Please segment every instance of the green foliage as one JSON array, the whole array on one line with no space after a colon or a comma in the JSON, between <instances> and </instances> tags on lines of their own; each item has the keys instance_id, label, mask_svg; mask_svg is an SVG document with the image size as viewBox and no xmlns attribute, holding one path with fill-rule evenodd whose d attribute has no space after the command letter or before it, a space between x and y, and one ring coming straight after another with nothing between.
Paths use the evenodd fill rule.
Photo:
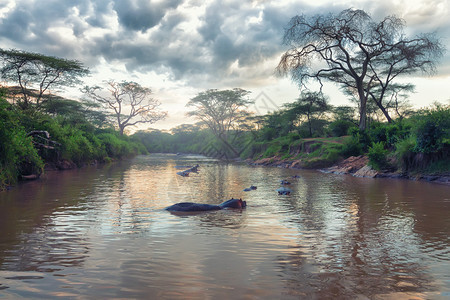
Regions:
<instances>
[{"instance_id":1,"label":"green foliage","mask_svg":"<svg viewBox=\"0 0 450 300\"><path fill-rule=\"evenodd\" d=\"M330 131L332 136L338 137L346 135L350 134L349 133L349 129L353 127L354 128L356 128L356 125L350 121L342 119L339 119L329 124L328 128Z\"/></svg>"},{"instance_id":2,"label":"green foliage","mask_svg":"<svg viewBox=\"0 0 450 300\"><path fill-rule=\"evenodd\" d=\"M384 123L376 122L372 122L374 123L371 123L368 131L369 139L372 143L377 143L381 142L386 143L387 139L386 133L387 125Z\"/></svg>"},{"instance_id":3,"label":"green foliage","mask_svg":"<svg viewBox=\"0 0 450 300\"><path fill-rule=\"evenodd\" d=\"M439 106L434 109L426 111L423 115L415 119L415 125L413 131L417 139L414 151L424 153L436 153L443 149L444 143L448 143L450 138L450 107Z\"/></svg>"},{"instance_id":4,"label":"green foliage","mask_svg":"<svg viewBox=\"0 0 450 300\"><path fill-rule=\"evenodd\" d=\"M28 175L32 173L39 174L42 172L43 167L43 163L32 143L31 138L26 136L26 132L19 122L20 118L20 112L15 111L13 106L12 106L0 96L0 190L6 185L15 183L20 175Z\"/></svg>"},{"instance_id":5,"label":"green foliage","mask_svg":"<svg viewBox=\"0 0 450 300\"><path fill-rule=\"evenodd\" d=\"M321 141L310 145L308 147L311 152L306 154L301 155L302 163L302 167L309 168L322 168L331 166L342 158L342 151L343 147L341 144L325 142Z\"/></svg>"},{"instance_id":6,"label":"green foliage","mask_svg":"<svg viewBox=\"0 0 450 300\"><path fill-rule=\"evenodd\" d=\"M370 147L369 148L368 154L369 160L369 165L376 170L380 170L385 169L388 165L387 159L386 156L388 151L385 148L385 144L382 142L376 142Z\"/></svg>"},{"instance_id":7,"label":"green foliage","mask_svg":"<svg viewBox=\"0 0 450 300\"><path fill-rule=\"evenodd\" d=\"M344 157L357 156L361 155L363 152L363 148L358 139L354 136L351 137L351 138L346 141L343 145L342 151L341 152Z\"/></svg>"},{"instance_id":8,"label":"green foliage","mask_svg":"<svg viewBox=\"0 0 450 300\"><path fill-rule=\"evenodd\" d=\"M398 142L409 138L411 131L411 125L409 121L408 123L408 120L401 119L399 120L394 121L396 122L389 123L387 124L386 133L386 145L390 148L395 146Z\"/></svg>"},{"instance_id":9,"label":"green foliage","mask_svg":"<svg viewBox=\"0 0 450 300\"><path fill-rule=\"evenodd\" d=\"M124 140L120 139L118 135L112 132L106 132L98 135L98 137L101 141L106 151L108 157L113 158L122 158L130 156L137 153L133 153L132 147Z\"/></svg>"},{"instance_id":10,"label":"green foliage","mask_svg":"<svg viewBox=\"0 0 450 300\"><path fill-rule=\"evenodd\" d=\"M3 62L3 66L0 70L1 77L7 81L19 86L19 92L22 96L18 99L19 106L23 109L28 109L33 101L36 106L39 106L46 92L50 89L54 90L61 87L73 86L81 82L79 78L88 74L90 72L78 61L54 57L36 53L13 49L7 50L0 48L0 58Z\"/></svg>"},{"instance_id":11,"label":"green foliage","mask_svg":"<svg viewBox=\"0 0 450 300\"><path fill-rule=\"evenodd\" d=\"M409 137L401 140L399 140L395 145L395 149L396 147L395 154L394 152L398 164L400 168L401 168L403 172L407 172L409 168L411 168L413 164L415 155L414 150L414 149L416 145L416 139L412 136Z\"/></svg>"},{"instance_id":12,"label":"green foliage","mask_svg":"<svg viewBox=\"0 0 450 300\"><path fill-rule=\"evenodd\" d=\"M372 142L369 133L365 130L366 131L361 130L357 127L352 127L348 130L350 134L354 140L354 144L355 143L359 144L360 152L363 153L367 151Z\"/></svg>"}]
</instances>

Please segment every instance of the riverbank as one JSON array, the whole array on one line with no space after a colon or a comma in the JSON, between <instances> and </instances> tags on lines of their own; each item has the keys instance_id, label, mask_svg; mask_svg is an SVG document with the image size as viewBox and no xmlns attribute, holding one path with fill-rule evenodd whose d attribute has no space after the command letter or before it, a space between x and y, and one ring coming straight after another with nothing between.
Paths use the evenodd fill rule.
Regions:
<instances>
[{"instance_id":1,"label":"riverbank","mask_svg":"<svg viewBox=\"0 0 450 300\"><path fill-rule=\"evenodd\" d=\"M398 171L379 171L375 170L368 165L369 158L363 154L359 156L352 156L338 162L331 166L305 167L301 160L283 159L276 156L255 160L246 160L251 165L255 165L277 167L297 169L314 169L326 173L331 173L343 175L349 175L357 177L376 178L406 179L411 180L419 180L443 184L450 186L450 174L423 174L417 173L411 174Z\"/></svg>"}]
</instances>

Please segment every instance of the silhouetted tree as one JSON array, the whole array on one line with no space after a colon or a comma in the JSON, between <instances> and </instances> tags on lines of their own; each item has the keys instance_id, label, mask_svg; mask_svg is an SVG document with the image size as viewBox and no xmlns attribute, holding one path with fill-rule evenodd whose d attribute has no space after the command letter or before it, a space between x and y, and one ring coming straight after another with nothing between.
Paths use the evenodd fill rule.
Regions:
<instances>
[{"instance_id":1,"label":"silhouetted tree","mask_svg":"<svg viewBox=\"0 0 450 300\"><path fill-rule=\"evenodd\" d=\"M310 79L316 79L322 86L322 80L328 80L338 84L344 89L353 91L359 100L360 116L359 127L362 131L366 129L366 114L367 100L372 99L383 113L388 121L392 121L384 104L385 97L395 79L401 75L406 75L420 70L426 72L434 73L436 60L442 56L444 49L438 40L431 34L422 35L412 38L406 38L402 31L405 23L402 19L395 16L387 16L380 22L376 22L363 10L347 9L337 14L317 15L312 17L302 16L296 16L292 18L284 35L284 43L292 47L283 54L277 69L284 74L290 72L294 81L298 82L302 86Z\"/></svg>"},{"instance_id":2,"label":"silhouetted tree","mask_svg":"<svg viewBox=\"0 0 450 300\"><path fill-rule=\"evenodd\" d=\"M102 104L108 109L112 110L121 135L123 135L126 127L133 126L146 123L151 124L163 119L167 116L167 112L160 111L158 107L162 104L157 100L151 97L151 89L142 86L135 82L123 81L119 83L112 80L106 82L107 88L109 95L105 97L102 92L102 88L98 86L91 87L85 86L82 90L89 98Z\"/></svg>"},{"instance_id":3,"label":"silhouetted tree","mask_svg":"<svg viewBox=\"0 0 450 300\"><path fill-rule=\"evenodd\" d=\"M292 120L301 121L304 119L308 129L310 138L313 136L313 123L318 123L314 121L320 120L324 113L331 109L327 103L327 99L320 93L314 92L303 92L300 96L295 102L286 104L285 106L289 114L293 115Z\"/></svg>"},{"instance_id":4,"label":"silhouetted tree","mask_svg":"<svg viewBox=\"0 0 450 300\"><path fill-rule=\"evenodd\" d=\"M228 149L232 151L235 156L239 156L239 152L230 144L229 137L230 131L238 128L240 123L244 122L249 113L244 109L255 101L244 98L249 92L240 88L236 88L231 90L221 90L211 89L200 93L189 101L186 106L195 108L195 110L188 112L188 115L193 116L205 123L214 134Z\"/></svg>"}]
</instances>

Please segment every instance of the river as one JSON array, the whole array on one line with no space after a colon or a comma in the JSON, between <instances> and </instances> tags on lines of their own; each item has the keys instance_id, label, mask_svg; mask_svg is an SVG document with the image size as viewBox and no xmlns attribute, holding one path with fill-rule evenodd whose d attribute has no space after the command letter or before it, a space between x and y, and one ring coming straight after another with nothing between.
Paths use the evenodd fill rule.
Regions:
<instances>
[{"instance_id":1,"label":"river","mask_svg":"<svg viewBox=\"0 0 450 300\"><path fill-rule=\"evenodd\" d=\"M34 298L111 299L367 299L450 299L450 187L443 185L405 180L356 178L346 175L325 174L315 171L250 166L242 163L225 163L199 156L153 154L111 164L60 172L48 172L39 180L24 183L0 194L0 299ZM225 210L181 216L164 211L165 206L186 201L216 204L233 197L241 197L248 202L245 210ZM198 164L199 172L186 177L176 175L176 166ZM276 191L283 179L290 180L291 195L278 195ZM244 192L251 184L257 186L256 190Z\"/></svg>"}]
</instances>

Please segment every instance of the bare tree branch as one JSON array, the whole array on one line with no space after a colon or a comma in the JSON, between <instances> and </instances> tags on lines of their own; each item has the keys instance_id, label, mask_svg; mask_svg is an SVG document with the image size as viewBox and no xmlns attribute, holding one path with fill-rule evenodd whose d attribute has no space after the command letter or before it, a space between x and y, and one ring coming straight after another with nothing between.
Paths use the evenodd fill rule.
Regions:
<instances>
[{"instance_id":1,"label":"bare tree branch","mask_svg":"<svg viewBox=\"0 0 450 300\"><path fill-rule=\"evenodd\" d=\"M124 134L125 128L137 125L138 124L151 124L163 119L167 116L167 112L160 111L158 107L162 104L157 100L151 97L152 91L148 88L140 86L138 83L134 82L123 81L119 83L112 80L106 82L108 94L104 95L102 92L102 88L98 86L88 87L90 86L85 86L82 90L88 97L95 101L100 103L105 107L113 111L115 116L117 125L121 134Z\"/></svg>"},{"instance_id":2,"label":"bare tree branch","mask_svg":"<svg viewBox=\"0 0 450 300\"><path fill-rule=\"evenodd\" d=\"M424 35L408 39L403 35L404 20L395 16L387 16L382 21L377 23L363 10L347 9L338 14L318 15L312 17L302 16L296 16L291 19L284 35L284 43L290 47L282 56L277 68L279 74L284 75L288 74L303 88L310 79L316 80L322 86L322 80L332 81L340 85L345 89L353 89L359 100L360 114L360 121L359 126L362 131L366 128L366 117L367 101L370 99L375 102L388 121L392 120L386 107L385 96L390 93L390 88L397 77L420 71L432 74L435 70L435 63L443 55L444 49L438 39L431 34ZM323 62L326 66L315 64L313 62Z\"/></svg>"}]
</instances>

